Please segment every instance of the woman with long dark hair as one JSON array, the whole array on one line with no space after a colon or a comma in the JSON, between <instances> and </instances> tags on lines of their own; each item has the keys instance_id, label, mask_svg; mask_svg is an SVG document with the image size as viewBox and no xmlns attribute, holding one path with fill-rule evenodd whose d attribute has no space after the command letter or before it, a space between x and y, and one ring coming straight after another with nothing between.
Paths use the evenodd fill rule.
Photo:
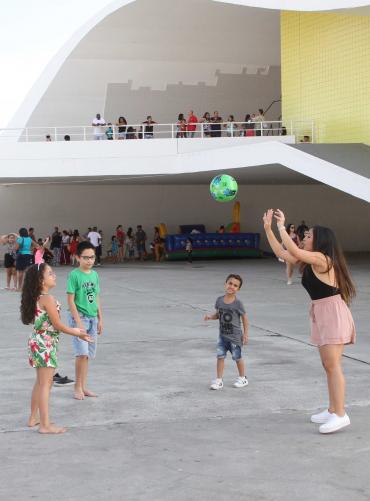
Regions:
<instances>
[{"instance_id":1,"label":"woman with long dark hair","mask_svg":"<svg viewBox=\"0 0 370 501\"><path fill-rule=\"evenodd\" d=\"M311 422L321 424L319 433L331 433L350 425L350 420L345 411L345 381L342 369L341 362L344 346L355 342L355 326L348 306L355 295L355 288L350 276L343 253L332 230L321 226L315 226L306 232L302 245L302 249L297 246L288 234L285 225L285 214L280 210L269 209L263 216L264 226L269 244L276 256L292 264L301 263L302 277L302 284L310 296L312 301L310 310L311 330L311 342L318 346L322 363L326 373L329 398L329 408L311 416ZM271 228L273 216L276 218L278 228L284 248L278 241Z\"/></svg>"},{"instance_id":2,"label":"woman with long dark hair","mask_svg":"<svg viewBox=\"0 0 370 501\"><path fill-rule=\"evenodd\" d=\"M48 293L56 284L56 276L51 267L44 263L28 267L25 275L20 306L22 322L26 325L33 324L33 330L29 337L28 347L29 359L29 364L36 369L36 381L33 388L31 400L31 412L28 422L29 427L39 426L39 433L57 434L65 432L65 428L54 425L49 419L49 396L53 380L54 371L57 367L57 356L60 331L89 342L93 342L92 338L86 334L85 330L69 327L62 323L60 317L60 304Z\"/></svg>"}]
</instances>

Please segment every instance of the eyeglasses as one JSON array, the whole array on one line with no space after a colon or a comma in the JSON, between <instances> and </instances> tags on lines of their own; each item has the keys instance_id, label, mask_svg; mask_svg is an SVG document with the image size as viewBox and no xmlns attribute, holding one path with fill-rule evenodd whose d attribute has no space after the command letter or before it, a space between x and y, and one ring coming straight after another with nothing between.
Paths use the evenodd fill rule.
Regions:
<instances>
[{"instance_id":1,"label":"eyeglasses","mask_svg":"<svg viewBox=\"0 0 370 501\"><path fill-rule=\"evenodd\" d=\"M95 255L91 256L80 256L80 258L86 261L91 260L95 260Z\"/></svg>"}]
</instances>

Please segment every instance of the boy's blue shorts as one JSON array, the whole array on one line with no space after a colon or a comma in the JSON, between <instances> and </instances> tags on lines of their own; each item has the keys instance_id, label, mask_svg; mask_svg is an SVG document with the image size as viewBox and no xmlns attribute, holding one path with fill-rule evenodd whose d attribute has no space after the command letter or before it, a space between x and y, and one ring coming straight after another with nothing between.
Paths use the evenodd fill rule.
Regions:
<instances>
[{"instance_id":1,"label":"boy's blue shorts","mask_svg":"<svg viewBox=\"0 0 370 501\"><path fill-rule=\"evenodd\" d=\"M238 360L242 359L242 357L241 346L235 344L230 341L225 339L224 337L220 335L218 340L217 347L217 358L220 359L225 359L228 351L230 352L234 361L238 361Z\"/></svg>"},{"instance_id":2,"label":"boy's blue shorts","mask_svg":"<svg viewBox=\"0 0 370 501\"><path fill-rule=\"evenodd\" d=\"M88 356L88 358L93 359L95 358L97 349L97 342L98 332L97 328L98 324L98 317L89 317L79 312L80 318L86 330L88 335L94 339L94 343L89 343L75 336L73 336L72 340L74 352L75 357L82 356ZM74 328L77 327L74 319L69 312L68 319L69 326Z\"/></svg>"}]
</instances>

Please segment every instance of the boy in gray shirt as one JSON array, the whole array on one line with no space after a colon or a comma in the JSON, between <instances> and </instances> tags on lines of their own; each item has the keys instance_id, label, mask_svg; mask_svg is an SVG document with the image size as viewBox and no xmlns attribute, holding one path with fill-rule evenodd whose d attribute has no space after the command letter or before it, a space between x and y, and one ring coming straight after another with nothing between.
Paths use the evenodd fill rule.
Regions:
<instances>
[{"instance_id":1,"label":"boy in gray shirt","mask_svg":"<svg viewBox=\"0 0 370 501\"><path fill-rule=\"evenodd\" d=\"M242 346L248 342L248 320L243 303L235 296L242 286L243 280L239 275L231 274L226 278L225 287L225 295L217 298L215 306L216 312L212 315L205 315L204 320L219 320L219 338L217 346L217 377L211 384L210 389L215 390L223 389L224 361L229 350L238 368L239 376L234 383L233 387L240 388L248 386L248 381L245 375L245 366L241 352ZM243 323L243 330L241 325Z\"/></svg>"}]
</instances>

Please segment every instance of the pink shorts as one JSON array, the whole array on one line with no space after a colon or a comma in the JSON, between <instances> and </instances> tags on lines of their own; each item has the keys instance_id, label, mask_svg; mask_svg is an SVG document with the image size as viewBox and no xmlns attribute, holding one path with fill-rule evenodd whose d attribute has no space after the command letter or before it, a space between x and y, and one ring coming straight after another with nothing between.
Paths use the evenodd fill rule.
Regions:
<instances>
[{"instance_id":1,"label":"pink shorts","mask_svg":"<svg viewBox=\"0 0 370 501\"><path fill-rule=\"evenodd\" d=\"M355 343L356 335L354 322L350 310L339 294L334 296L312 301L310 310L311 332L311 342L319 347L324 345L339 344L351 344Z\"/></svg>"}]
</instances>

